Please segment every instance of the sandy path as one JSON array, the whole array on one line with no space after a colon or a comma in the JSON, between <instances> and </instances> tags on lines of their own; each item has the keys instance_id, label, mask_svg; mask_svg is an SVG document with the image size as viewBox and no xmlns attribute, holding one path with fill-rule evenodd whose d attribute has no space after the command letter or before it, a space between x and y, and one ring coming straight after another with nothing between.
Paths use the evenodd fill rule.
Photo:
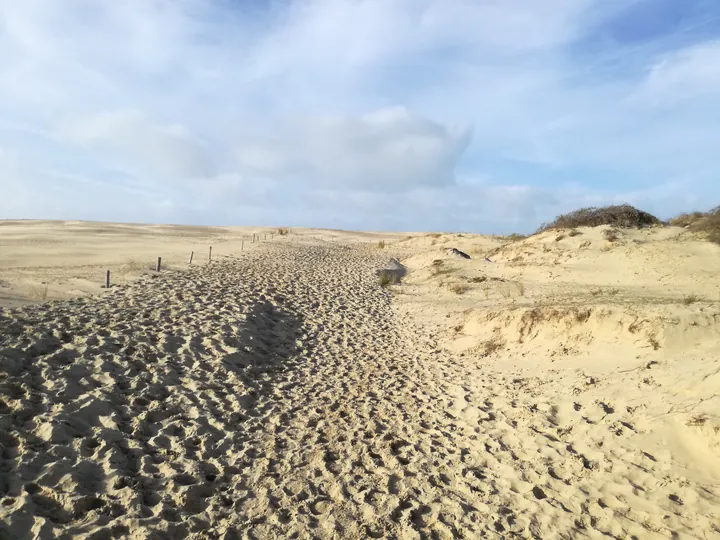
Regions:
<instances>
[{"instance_id":1,"label":"sandy path","mask_svg":"<svg viewBox=\"0 0 720 540\"><path fill-rule=\"evenodd\" d=\"M372 271L387 262L388 254L369 247L301 246L278 243L237 259L136 282L107 295L0 312L0 355L6 374L0 382L0 502L0 517L10 538L132 537L137 538L304 538L601 537L668 537L673 533L702 538L716 533L718 494L712 486L680 477L671 470L669 457L648 455L632 444L634 413L608 402L564 407L542 396L543 381L501 374L444 351L392 306L392 294L378 287Z\"/></svg>"}]
</instances>

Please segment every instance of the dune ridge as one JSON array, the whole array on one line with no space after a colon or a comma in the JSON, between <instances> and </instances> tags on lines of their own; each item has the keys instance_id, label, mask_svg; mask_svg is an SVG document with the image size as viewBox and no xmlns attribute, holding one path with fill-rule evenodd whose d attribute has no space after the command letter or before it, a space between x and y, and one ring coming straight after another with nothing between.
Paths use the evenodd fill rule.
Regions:
<instances>
[{"instance_id":1,"label":"dune ridge","mask_svg":"<svg viewBox=\"0 0 720 540\"><path fill-rule=\"evenodd\" d=\"M535 305L538 299L554 302L545 287L548 270L571 282L579 269L547 267L542 242L525 244L527 267L506 265L495 251L488 263L483 257L501 244L496 239L441 236L408 239L381 249L369 243L281 239L203 266L144 277L95 296L0 310L0 447L0 536L48 538L457 538L709 537L719 534L720 481L712 472L718 452L713 412L718 386L716 307L706 299L672 312L668 291L657 315L638 331L646 343L633 349L626 308L585 291L604 306ZM402 284L380 288L375 273L395 257L410 269ZM474 253L471 261L448 258L446 244ZM459 295L441 280L466 282L471 288ZM655 324L660 347L655 351L644 332ZM683 319L689 334L666 322L670 313ZM673 331L688 341L673 350ZM521 271L527 289L521 296L516 285ZM631 293L619 282L617 297ZM456 265L451 273L437 273L445 265ZM512 298L499 290L513 286Z\"/></svg>"}]
</instances>

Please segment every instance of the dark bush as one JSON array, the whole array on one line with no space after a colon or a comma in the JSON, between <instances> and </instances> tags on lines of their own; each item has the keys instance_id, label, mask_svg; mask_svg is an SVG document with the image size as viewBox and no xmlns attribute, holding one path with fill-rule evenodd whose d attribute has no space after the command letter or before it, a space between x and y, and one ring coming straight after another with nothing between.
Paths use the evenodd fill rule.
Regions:
<instances>
[{"instance_id":1,"label":"dark bush","mask_svg":"<svg viewBox=\"0 0 720 540\"><path fill-rule=\"evenodd\" d=\"M557 217L554 221L542 225L537 232L541 232L553 229L570 229L578 227L594 227L602 225L610 225L625 228L639 228L663 224L658 218L646 212L637 209L630 205L617 205L599 208L593 207L580 209Z\"/></svg>"}]
</instances>

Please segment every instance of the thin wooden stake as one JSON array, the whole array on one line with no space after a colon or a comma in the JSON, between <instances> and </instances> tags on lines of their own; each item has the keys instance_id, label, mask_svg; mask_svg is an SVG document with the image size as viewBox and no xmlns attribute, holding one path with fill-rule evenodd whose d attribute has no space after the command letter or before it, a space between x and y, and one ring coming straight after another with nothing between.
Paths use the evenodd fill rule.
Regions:
<instances>
[{"instance_id":1,"label":"thin wooden stake","mask_svg":"<svg viewBox=\"0 0 720 540\"><path fill-rule=\"evenodd\" d=\"M212 259L212 246L210 246L209 249L209 256L208 261L210 262Z\"/></svg>"},{"instance_id":2,"label":"thin wooden stake","mask_svg":"<svg viewBox=\"0 0 720 540\"><path fill-rule=\"evenodd\" d=\"M161 268L161 262L162 258L160 257L158 257L157 262L156 271L159 272L160 272Z\"/></svg>"},{"instance_id":3,"label":"thin wooden stake","mask_svg":"<svg viewBox=\"0 0 720 540\"><path fill-rule=\"evenodd\" d=\"M245 250L244 249L244 240L241 240L241 251Z\"/></svg>"},{"instance_id":4,"label":"thin wooden stake","mask_svg":"<svg viewBox=\"0 0 720 540\"><path fill-rule=\"evenodd\" d=\"M187 264L191 265L192 263L194 252L195 251L191 251L191 253L189 261L189 263Z\"/></svg>"},{"instance_id":5,"label":"thin wooden stake","mask_svg":"<svg viewBox=\"0 0 720 540\"><path fill-rule=\"evenodd\" d=\"M110 288L110 270L108 270L106 271L105 288L108 289Z\"/></svg>"}]
</instances>

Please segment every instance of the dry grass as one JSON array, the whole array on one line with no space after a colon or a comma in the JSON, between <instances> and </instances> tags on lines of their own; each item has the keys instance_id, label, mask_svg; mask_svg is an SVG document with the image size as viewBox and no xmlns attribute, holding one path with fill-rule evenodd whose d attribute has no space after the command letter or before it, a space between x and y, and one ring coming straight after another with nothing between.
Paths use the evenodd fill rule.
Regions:
<instances>
[{"instance_id":1,"label":"dry grass","mask_svg":"<svg viewBox=\"0 0 720 540\"><path fill-rule=\"evenodd\" d=\"M603 225L609 225L627 228L639 228L663 224L658 218L646 212L637 209L630 205L618 205L599 208L593 207L580 209L557 217L554 221L541 225L537 232L541 232L553 229L569 229L583 226L592 227Z\"/></svg>"},{"instance_id":2,"label":"dry grass","mask_svg":"<svg viewBox=\"0 0 720 540\"><path fill-rule=\"evenodd\" d=\"M609 289L605 289L599 288L597 289L591 290L591 295L594 296L598 296L602 295L613 296L617 295L619 293L619 289L613 288Z\"/></svg>"},{"instance_id":3,"label":"dry grass","mask_svg":"<svg viewBox=\"0 0 720 540\"><path fill-rule=\"evenodd\" d=\"M394 273L388 272L381 272L378 278L379 284L383 289L391 285L395 285L400 283L400 279L398 275Z\"/></svg>"},{"instance_id":4,"label":"dry grass","mask_svg":"<svg viewBox=\"0 0 720 540\"><path fill-rule=\"evenodd\" d=\"M442 233L430 233L426 236L437 239L437 238L441 237Z\"/></svg>"},{"instance_id":5,"label":"dry grass","mask_svg":"<svg viewBox=\"0 0 720 540\"><path fill-rule=\"evenodd\" d=\"M379 249L384 249L386 246L386 242L382 240L377 243L378 250Z\"/></svg>"},{"instance_id":6,"label":"dry grass","mask_svg":"<svg viewBox=\"0 0 720 540\"><path fill-rule=\"evenodd\" d=\"M281 236L287 236L289 233L289 228L283 227L281 227L277 229L277 234Z\"/></svg>"},{"instance_id":7,"label":"dry grass","mask_svg":"<svg viewBox=\"0 0 720 540\"><path fill-rule=\"evenodd\" d=\"M612 228L604 231L603 234L604 238L610 242L614 242L618 240L620 238L619 233L617 229Z\"/></svg>"},{"instance_id":8,"label":"dry grass","mask_svg":"<svg viewBox=\"0 0 720 540\"><path fill-rule=\"evenodd\" d=\"M682 214L670 220L670 224L687 228L691 231L695 232L704 233L707 239L712 243L720 244L720 206L718 206L708 212L695 212L688 214Z\"/></svg>"},{"instance_id":9,"label":"dry grass","mask_svg":"<svg viewBox=\"0 0 720 540\"><path fill-rule=\"evenodd\" d=\"M493 338L480 344L478 347L481 357L487 357L502 349L505 345L504 341L497 337L493 337Z\"/></svg>"},{"instance_id":10,"label":"dry grass","mask_svg":"<svg viewBox=\"0 0 720 540\"><path fill-rule=\"evenodd\" d=\"M454 283L448 286L450 291L458 295L460 295L464 294L471 289L470 288L467 284L458 283Z\"/></svg>"},{"instance_id":11,"label":"dry grass","mask_svg":"<svg viewBox=\"0 0 720 540\"><path fill-rule=\"evenodd\" d=\"M705 414L698 414L693 417L686 422L686 425L690 426L697 427L704 425L708 420L708 416Z\"/></svg>"},{"instance_id":12,"label":"dry grass","mask_svg":"<svg viewBox=\"0 0 720 540\"><path fill-rule=\"evenodd\" d=\"M527 238L527 236L516 233L512 233L512 234L505 237L504 236L504 240L506 240L510 242L516 242L521 241Z\"/></svg>"},{"instance_id":13,"label":"dry grass","mask_svg":"<svg viewBox=\"0 0 720 540\"><path fill-rule=\"evenodd\" d=\"M566 238L566 235L564 234L560 234L555 238L555 242L558 242Z\"/></svg>"},{"instance_id":14,"label":"dry grass","mask_svg":"<svg viewBox=\"0 0 720 540\"><path fill-rule=\"evenodd\" d=\"M433 277L448 275L456 271L456 268L449 267L445 265L444 261L440 260L434 260L432 266L432 273Z\"/></svg>"},{"instance_id":15,"label":"dry grass","mask_svg":"<svg viewBox=\"0 0 720 540\"><path fill-rule=\"evenodd\" d=\"M655 351L660 350L661 346L655 335L649 335L648 337L648 341L650 345Z\"/></svg>"},{"instance_id":16,"label":"dry grass","mask_svg":"<svg viewBox=\"0 0 720 540\"><path fill-rule=\"evenodd\" d=\"M125 262L118 270L118 274L122 276L126 276L129 274L137 273L141 273L150 270L155 270L157 265L153 264L141 263L136 259L130 256Z\"/></svg>"},{"instance_id":17,"label":"dry grass","mask_svg":"<svg viewBox=\"0 0 720 540\"><path fill-rule=\"evenodd\" d=\"M684 213L677 216L669 220L669 224L673 226L684 227L689 227L695 224L703 219L710 214L706 212L700 212L696 211L691 213Z\"/></svg>"},{"instance_id":18,"label":"dry grass","mask_svg":"<svg viewBox=\"0 0 720 540\"><path fill-rule=\"evenodd\" d=\"M583 234L582 232L575 229L573 229L568 232L568 236L571 237L575 237Z\"/></svg>"},{"instance_id":19,"label":"dry grass","mask_svg":"<svg viewBox=\"0 0 720 540\"><path fill-rule=\"evenodd\" d=\"M695 303L701 301L701 299L698 295L692 294L688 295L683 298L683 304L688 305L690 305Z\"/></svg>"},{"instance_id":20,"label":"dry grass","mask_svg":"<svg viewBox=\"0 0 720 540\"><path fill-rule=\"evenodd\" d=\"M38 286L31 287L29 291L29 296L34 299L44 302L47 300L49 286L47 282L42 282L42 284Z\"/></svg>"}]
</instances>

